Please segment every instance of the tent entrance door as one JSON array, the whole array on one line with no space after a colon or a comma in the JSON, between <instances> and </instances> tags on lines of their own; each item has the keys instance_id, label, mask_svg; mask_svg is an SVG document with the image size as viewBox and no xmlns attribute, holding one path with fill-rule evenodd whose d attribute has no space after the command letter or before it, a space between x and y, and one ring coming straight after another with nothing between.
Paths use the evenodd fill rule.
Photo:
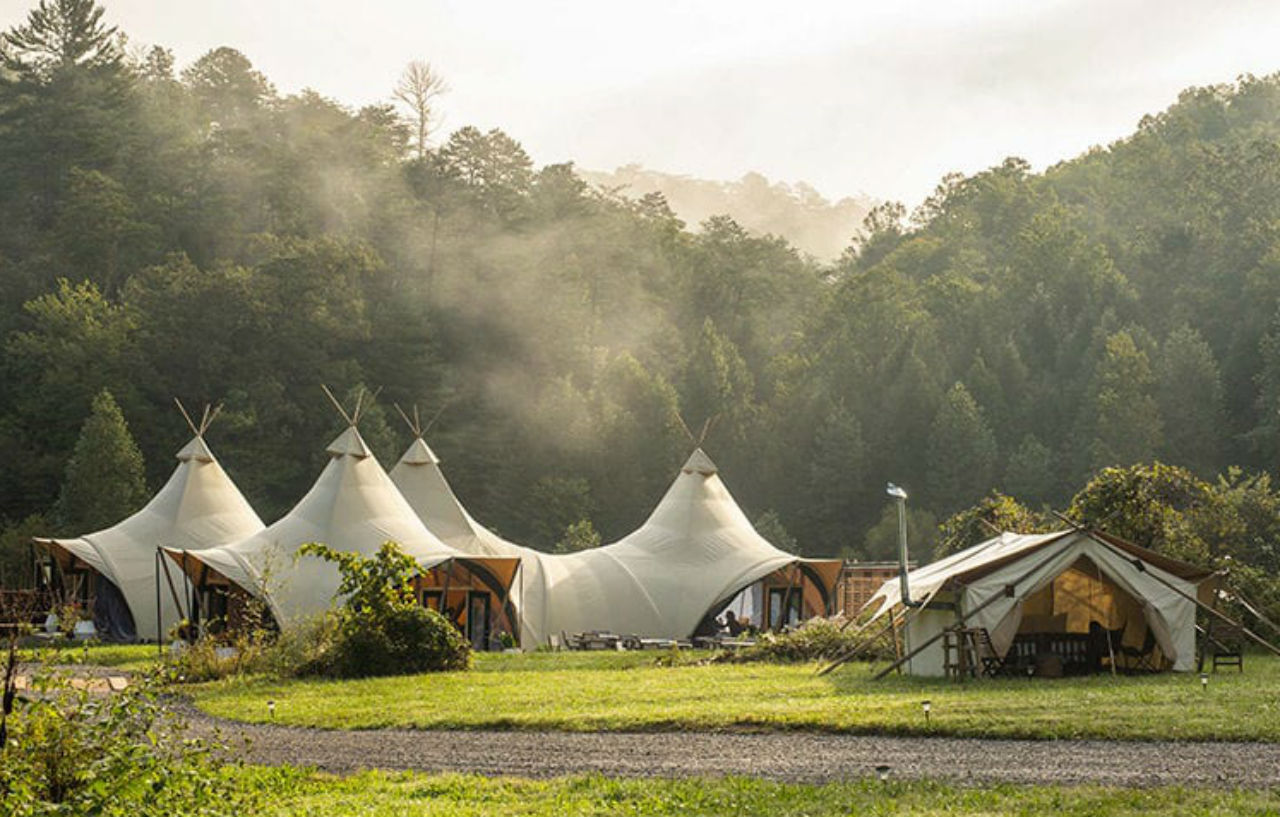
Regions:
<instances>
[{"instance_id":1,"label":"tent entrance door","mask_svg":"<svg viewBox=\"0 0 1280 817\"><path fill-rule=\"evenodd\" d=\"M789 587L769 587L766 604L768 629L775 631L798 624L802 618L802 591Z\"/></svg>"},{"instance_id":2,"label":"tent entrance door","mask_svg":"<svg viewBox=\"0 0 1280 817\"><path fill-rule=\"evenodd\" d=\"M466 634L471 643L474 650L483 651L487 649L490 627L490 598L487 592L470 591L468 595L468 610Z\"/></svg>"}]
</instances>

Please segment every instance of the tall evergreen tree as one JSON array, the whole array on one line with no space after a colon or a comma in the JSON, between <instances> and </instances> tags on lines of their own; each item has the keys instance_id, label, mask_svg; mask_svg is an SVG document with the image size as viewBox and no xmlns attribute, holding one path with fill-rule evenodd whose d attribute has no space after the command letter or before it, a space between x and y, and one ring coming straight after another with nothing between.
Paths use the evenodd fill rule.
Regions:
<instances>
[{"instance_id":1,"label":"tall evergreen tree","mask_svg":"<svg viewBox=\"0 0 1280 817\"><path fill-rule=\"evenodd\" d=\"M962 383L957 382L947 394L934 419L928 441L927 507L948 515L986 493L993 480L997 454L995 438L979 406Z\"/></svg>"},{"instance_id":2,"label":"tall evergreen tree","mask_svg":"<svg viewBox=\"0 0 1280 817\"><path fill-rule=\"evenodd\" d=\"M142 455L130 433L120 408L109 391L104 389L93 399L91 415L85 422L68 465L58 505L58 518L67 532L84 533L95 531L117 522L140 508L147 498Z\"/></svg>"},{"instance_id":3,"label":"tall evergreen tree","mask_svg":"<svg viewBox=\"0 0 1280 817\"><path fill-rule=\"evenodd\" d=\"M1211 476L1221 465L1221 445L1223 437L1223 392L1218 366L1211 349L1198 332L1189 326L1183 326L1172 331L1163 345L1157 372L1159 406L1164 432L1161 458L1167 462L1184 466L1203 478Z\"/></svg>"},{"instance_id":4,"label":"tall evergreen tree","mask_svg":"<svg viewBox=\"0 0 1280 817\"><path fill-rule=\"evenodd\" d=\"M1095 371L1091 404L1087 407L1092 423L1092 440L1089 450L1091 465L1094 469L1112 465L1124 466L1150 461L1160 445L1162 428L1158 405L1153 394L1154 379L1148 357L1137 345L1129 331L1120 331L1107 338L1104 355Z\"/></svg>"},{"instance_id":5,"label":"tall evergreen tree","mask_svg":"<svg viewBox=\"0 0 1280 817\"><path fill-rule=\"evenodd\" d=\"M856 542L861 519L866 463L866 451L861 427L856 417L842 402L832 409L815 432L804 502L802 506L814 542L806 542L806 553L837 553Z\"/></svg>"}]
</instances>

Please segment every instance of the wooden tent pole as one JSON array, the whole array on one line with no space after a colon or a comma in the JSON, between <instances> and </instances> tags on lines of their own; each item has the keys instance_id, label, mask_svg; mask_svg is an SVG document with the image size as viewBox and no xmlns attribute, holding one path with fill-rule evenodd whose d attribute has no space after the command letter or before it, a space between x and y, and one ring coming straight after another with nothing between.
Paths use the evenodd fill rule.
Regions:
<instances>
[{"instance_id":1,"label":"wooden tent pole","mask_svg":"<svg viewBox=\"0 0 1280 817\"><path fill-rule=\"evenodd\" d=\"M163 640L161 616L162 598L159 576L161 568L160 561L162 557L161 547L157 547L155 554L155 577L156 599L157 637L158 654L163 655Z\"/></svg>"},{"instance_id":2,"label":"wooden tent pole","mask_svg":"<svg viewBox=\"0 0 1280 817\"><path fill-rule=\"evenodd\" d=\"M912 650L875 676L873 680L879 680L906 663L911 659L944 637L949 632L960 629L965 621L1002 598L1009 598L1016 597L1016 590L1017 586L1041 569L1042 565L1038 564L1006 585L1003 590L990 596L972 610L962 615L958 615L958 619L956 623L942 630ZM1072 543L1068 542L1055 555L1061 554L1071 547Z\"/></svg>"}]
</instances>

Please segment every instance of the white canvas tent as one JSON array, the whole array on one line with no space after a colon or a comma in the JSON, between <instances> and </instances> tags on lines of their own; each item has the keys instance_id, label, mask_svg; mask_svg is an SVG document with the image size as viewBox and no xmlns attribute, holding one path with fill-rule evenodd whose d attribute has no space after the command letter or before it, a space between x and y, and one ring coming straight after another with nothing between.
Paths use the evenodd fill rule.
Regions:
<instances>
[{"instance_id":1,"label":"white canvas tent","mask_svg":"<svg viewBox=\"0 0 1280 817\"><path fill-rule=\"evenodd\" d=\"M764 580L774 581L783 604L796 604L802 616L834 613L835 587L843 564L841 560L803 559L775 547L756 531L720 479L716 466L700 448L694 451L644 525L618 542L580 555L596 553L644 589L643 602L627 610L610 605L617 620L617 631L672 638L689 638L707 615L716 613L743 591ZM559 581L552 586L557 596L562 593Z\"/></svg>"},{"instance_id":2,"label":"white canvas tent","mask_svg":"<svg viewBox=\"0 0 1280 817\"><path fill-rule=\"evenodd\" d=\"M1083 637L1093 630L1113 633L1107 652L1140 649L1154 637L1158 661L1177 671L1191 671L1195 665L1196 598L1200 586L1212 572L1163 556L1124 541L1085 531L1071 530L1045 534L1006 533L908 573L909 591L913 600L924 605L906 612L906 651L924 648L907 663L910 674L939 677L945 673L943 639L936 638L963 617L965 627L986 629L995 653L1005 657L1017 638L1059 634ZM900 583L895 579L885 583L867 605L875 611L872 620L903 608Z\"/></svg>"},{"instance_id":3,"label":"white canvas tent","mask_svg":"<svg viewBox=\"0 0 1280 817\"><path fill-rule=\"evenodd\" d=\"M95 604L108 621L98 620L100 633L121 638L163 639L183 617L175 597L182 597L181 577L174 578L178 586L171 589L157 572L157 549L164 546L196 552L243 539L263 529L263 524L204 442L202 426L177 454L178 464L168 481L143 509L110 528L73 539L38 539L34 540L57 560L65 576L87 568L111 583L128 607L128 617L110 608L111 587L99 582ZM157 582L160 589L157 613Z\"/></svg>"},{"instance_id":4,"label":"white canvas tent","mask_svg":"<svg viewBox=\"0 0 1280 817\"><path fill-rule=\"evenodd\" d=\"M419 436L393 470L392 477L428 527L453 547L468 553L518 555L523 563L519 594L524 649L547 643L549 636L597 630L644 637L683 639L691 636L704 616L765 577L778 575L801 597L824 607L830 598L842 563L838 560L803 560L779 550L759 536L725 488L708 456L696 450L644 525L616 544L569 554L549 554L510 543L478 524L458 501L439 468L439 460Z\"/></svg>"},{"instance_id":5,"label":"white canvas tent","mask_svg":"<svg viewBox=\"0 0 1280 817\"><path fill-rule=\"evenodd\" d=\"M416 437L390 472L390 477L424 525L450 547L469 556L519 558L521 565L519 575L511 588L511 599L519 615L521 648L532 650L547 642L545 618L548 595L548 573L543 562L552 562L559 557L509 542L474 520L458 500L440 468L440 460L424 440L418 423L410 422Z\"/></svg>"},{"instance_id":6,"label":"white canvas tent","mask_svg":"<svg viewBox=\"0 0 1280 817\"><path fill-rule=\"evenodd\" d=\"M166 551L200 587L228 582L247 594L264 599L279 626L286 627L325 611L333 602L340 579L336 565L311 556L299 557L297 551L306 542L321 542L337 550L371 556L387 541L394 542L418 563L423 572L450 573L457 570L480 577L503 605L519 566L518 558L464 558L425 527L367 447L353 423L327 447L330 460L308 493L280 520L256 534L229 545L198 552Z\"/></svg>"}]
</instances>

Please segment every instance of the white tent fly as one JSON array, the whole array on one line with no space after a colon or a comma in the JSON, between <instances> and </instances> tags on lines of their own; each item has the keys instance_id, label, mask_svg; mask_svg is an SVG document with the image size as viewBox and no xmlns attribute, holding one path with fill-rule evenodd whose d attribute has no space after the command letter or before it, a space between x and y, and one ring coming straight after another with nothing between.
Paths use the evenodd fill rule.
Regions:
<instances>
[{"instance_id":1,"label":"white tent fly","mask_svg":"<svg viewBox=\"0 0 1280 817\"><path fill-rule=\"evenodd\" d=\"M195 435L177 454L178 464L168 481L143 509L112 527L72 539L36 539L58 562L64 576L87 571L98 576L95 596L95 620L101 635L128 640L164 638L183 617L178 605L185 592L178 576L173 587L167 584L162 572L157 573L157 549L163 546L197 552L239 540L263 530L264 525L213 455L202 436L212 418L207 410L200 426L192 428ZM110 603L117 591L123 598L128 614Z\"/></svg>"},{"instance_id":2,"label":"white tent fly","mask_svg":"<svg viewBox=\"0 0 1280 817\"><path fill-rule=\"evenodd\" d=\"M338 551L374 555L384 542L393 541L423 569L416 588L424 600L434 599L436 606L465 628L468 618L484 627L467 633L478 646L488 641L492 601L496 598L499 612L506 608L508 592L520 563L512 558L464 558L426 528L367 447L352 420L350 426L327 447L330 460L308 493L280 520L256 534L226 546L198 552L167 551L199 586L206 589L231 586L265 601L279 626L287 627L325 611L334 600L340 579L336 565L312 556L298 556L301 545L320 541ZM462 609L439 603L449 592L439 590L440 581L463 592ZM475 614L483 601L483 621ZM205 592L206 604L217 597Z\"/></svg>"},{"instance_id":3,"label":"white tent fly","mask_svg":"<svg viewBox=\"0 0 1280 817\"><path fill-rule=\"evenodd\" d=\"M409 421L416 437L389 474L391 478L414 511L427 528L449 546L464 554L482 557L520 558L520 573L511 588L511 600L519 614L521 645L524 649L534 649L547 642L545 615L548 596L548 573L543 564L559 557L512 543L475 521L458 500L440 468L440 460L423 439L421 426L414 421Z\"/></svg>"},{"instance_id":4,"label":"white tent fly","mask_svg":"<svg viewBox=\"0 0 1280 817\"><path fill-rule=\"evenodd\" d=\"M835 587L843 564L841 560L803 559L775 547L756 531L720 479L716 466L700 448L695 450L644 525L618 542L581 555L597 554L644 589L644 601L630 609L614 609L620 632L684 639L694 633L707 616L719 613L740 594L763 582L766 594L761 605L756 605L757 625L767 628L784 626L805 617L834 613ZM557 596L562 594L560 582L552 585Z\"/></svg>"},{"instance_id":5,"label":"white tent fly","mask_svg":"<svg viewBox=\"0 0 1280 817\"><path fill-rule=\"evenodd\" d=\"M786 606L810 613L826 612L841 565L839 560L803 560L776 548L758 535L720 480L708 456L696 450L646 524L616 544L569 554L549 554L508 542L477 523L460 504L440 470L439 461L419 435L391 474L429 528L451 545L467 553L515 555L522 559L522 577L518 584L524 648L529 649L563 633L605 631L642 637L684 639L693 634L702 620L766 578L774 579L774 598L787 596Z\"/></svg>"},{"instance_id":6,"label":"white tent fly","mask_svg":"<svg viewBox=\"0 0 1280 817\"><path fill-rule=\"evenodd\" d=\"M1031 669L1038 655L1063 653L1083 667L1097 668L1104 660L1114 667L1127 668L1131 660L1187 672L1195 667L1196 599L1200 586L1212 573L1112 537L1080 530L1041 534L1006 533L908 573L908 587L912 600L923 605L912 609L903 607L899 580L887 581L868 603L873 619L905 611L906 653L921 650L906 663L910 674L941 677L946 671L945 631L961 622L965 628L985 630L995 654L1006 661L1016 658Z\"/></svg>"}]
</instances>

